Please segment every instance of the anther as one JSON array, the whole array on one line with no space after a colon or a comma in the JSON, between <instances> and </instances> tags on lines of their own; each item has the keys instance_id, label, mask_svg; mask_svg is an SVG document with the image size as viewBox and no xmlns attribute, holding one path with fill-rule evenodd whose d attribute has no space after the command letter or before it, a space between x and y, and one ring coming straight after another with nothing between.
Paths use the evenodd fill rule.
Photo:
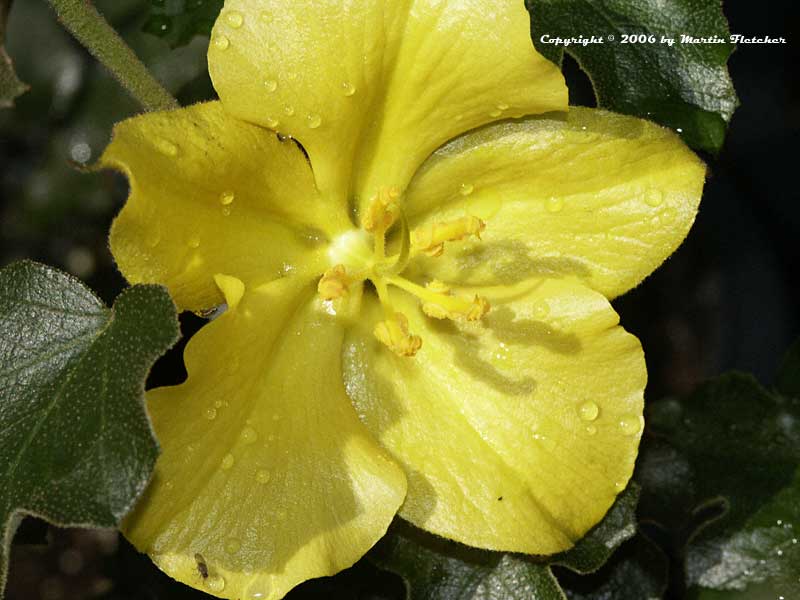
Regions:
<instances>
[{"instance_id":1,"label":"anther","mask_svg":"<svg viewBox=\"0 0 800 600\"><path fill-rule=\"evenodd\" d=\"M365 230L382 234L394 223L398 216L399 208L397 201L401 195L399 189L395 187L389 188L382 188L376 196L374 196L363 218L362 224Z\"/></svg>"},{"instance_id":2,"label":"anther","mask_svg":"<svg viewBox=\"0 0 800 600\"><path fill-rule=\"evenodd\" d=\"M347 294L350 282L350 280L343 265L338 264L325 271L317 286L318 292L324 300L331 300L340 298Z\"/></svg>"},{"instance_id":3,"label":"anther","mask_svg":"<svg viewBox=\"0 0 800 600\"><path fill-rule=\"evenodd\" d=\"M411 357L415 355L421 347L422 341L420 337L409 333L407 318L401 313L395 312L385 320L378 323L373 330L375 337L399 356Z\"/></svg>"},{"instance_id":4,"label":"anther","mask_svg":"<svg viewBox=\"0 0 800 600\"><path fill-rule=\"evenodd\" d=\"M422 252L436 258L442 254L445 242L460 240L470 235L474 235L479 239L486 226L484 221L474 216L468 216L453 220L430 224L420 227L411 232L411 240L412 250Z\"/></svg>"}]
</instances>

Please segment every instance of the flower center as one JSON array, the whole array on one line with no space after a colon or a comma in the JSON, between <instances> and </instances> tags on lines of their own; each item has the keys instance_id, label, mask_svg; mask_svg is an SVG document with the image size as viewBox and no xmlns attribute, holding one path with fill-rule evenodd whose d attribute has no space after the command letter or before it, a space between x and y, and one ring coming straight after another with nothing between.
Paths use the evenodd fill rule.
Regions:
<instances>
[{"instance_id":1,"label":"flower center","mask_svg":"<svg viewBox=\"0 0 800 600\"><path fill-rule=\"evenodd\" d=\"M332 265L323 275L318 284L318 292L323 299L331 301L339 300L347 295L352 285L368 279L373 284L384 311L384 319L376 324L373 331L376 338L397 354L403 356L414 356L423 344L421 338L409 331L407 317L393 308L387 286L392 285L417 297L421 303L421 309L427 316L438 319L460 319L471 321L480 320L490 309L487 299L475 295L471 298L452 294L449 286L436 280L420 285L400 276L412 255L422 253L434 257L441 256L445 248L445 243L460 240L471 235L479 238L486 225L483 221L473 216L424 225L410 232L399 201L402 194L395 188L384 188L372 201L362 219L362 228L349 231L336 238L329 248L328 255ZM400 226L400 251L395 255L386 257L386 234L394 226Z\"/></svg>"}]
</instances>

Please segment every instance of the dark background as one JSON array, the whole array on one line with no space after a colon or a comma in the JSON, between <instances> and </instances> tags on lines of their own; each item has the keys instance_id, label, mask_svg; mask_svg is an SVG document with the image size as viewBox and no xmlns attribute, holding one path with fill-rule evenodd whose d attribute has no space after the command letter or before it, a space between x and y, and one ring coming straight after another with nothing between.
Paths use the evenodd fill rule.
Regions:
<instances>
[{"instance_id":1,"label":"dark background","mask_svg":"<svg viewBox=\"0 0 800 600\"><path fill-rule=\"evenodd\" d=\"M798 190L800 119L797 70L800 9L796 3L729 0L724 7L733 34L785 36L788 45L740 45L728 65L742 104L733 117L726 144L718 157L704 156L711 170L697 222L680 250L638 288L614 302L625 327L640 338L647 354L650 379L646 396L652 399L689 392L702 380L733 369L751 372L767 386L786 348L800 333L800 288L796 281L800 259L800 194ZM16 0L9 23L8 48L21 78L33 87L12 110L0 110L0 266L20 258L31 258L65 269L85 280L109 304L124 286L107 249L107 228L126 197L126 182L116 174L81 174L67 162L91 163L107 143L112 123L138 112L138 107L97 63L59 27L44 0ZM115 532L89 532L59 529L28 519L14 541L7 596L9 600L176 599L208 597L164 576ZM140 31L147 0L107 0L95 2L183 104L214 97L205 68L206 38L196 38L191 45L171 52L162 41ZM363 561L341 575L300 585L288 598L402 598L403 582ZM571 59L565 59L565 70L573 104L594 105L590 84ZM150 380L157 385L181 380L180 346L158 364ZM185 336L196 330L203 321L188 314L181 317ZM680 586L672 586L670 597L682 597Z\"/></svg>"}]
</instances>

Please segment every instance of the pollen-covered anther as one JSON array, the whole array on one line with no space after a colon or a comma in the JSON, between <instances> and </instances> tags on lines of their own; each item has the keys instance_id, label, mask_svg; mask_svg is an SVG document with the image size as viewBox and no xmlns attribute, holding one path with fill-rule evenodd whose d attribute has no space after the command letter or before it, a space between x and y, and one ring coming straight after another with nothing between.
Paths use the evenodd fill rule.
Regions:
<instances>
[{"instance_id":1,"label":"pollen-covered anther","mask_svg":"<svg viewBox=\"0 0 800 600\"><path fill-rule=\"evenodd\" d=\"M411 233L411 240L412 250L422 252L433 257L438 257L444 252L444 242L457 241L474 234L479 239L486 226L485 222L479 218L472 216L465 216L458 219L425 225L414 229Z\"/></svg>"},{"instance_id":2,"label":"pollen-covered anther","mask_svg":"<svg viewBox=\"0 0 800 600\"><path fill-rule=\"evenodd\" d=\"M343 264L337 264L326 271L320 280L317 287L318 292L324 300L332 300L340 298L347 294L349 287L350 279Z\"/></svg>"},{"instance_id":3,"label":"pollen-covered anther","mask_svg":"<svg viewBox=\"0 0 800 600\"><path fill-rule=\"evenodd\" d=\"M363 217L362 224L365 230L372 232L385 232L395 221L398 218L400 209L397 202L401 194L399 189L395 187L389 187L387 188L381 188L377 195L373 197L366 212Z\"/></svg>"},{"instance_id":4,"label":"pollen-covered anther","mask_svg":"<svg viewBox=\"0 0 800 600\"><path fill-rule=\"evenodd\" d=\"M395 312L392 316L383 321L379 322L375 327L373 332L376 338L398 355L409 357L414 356L422 346L422 341L420 337L409 333L407 318L401 313Z\"/></svg>"},{"instance_id":5,"label":"pollen-covered anther","mask_svg":"<svg viewBox=\"0 0 800 600\"><path fill-rule=\"evenodd\" d=\"M470 321L477 321L490 311L490 304L485 298L475 295L472 301L467 300L463 298L443 295L441 298L423 302L421 309L427 316L438 319L449 319L453 320L461 318Z\"/></svg>"}]
</instances>

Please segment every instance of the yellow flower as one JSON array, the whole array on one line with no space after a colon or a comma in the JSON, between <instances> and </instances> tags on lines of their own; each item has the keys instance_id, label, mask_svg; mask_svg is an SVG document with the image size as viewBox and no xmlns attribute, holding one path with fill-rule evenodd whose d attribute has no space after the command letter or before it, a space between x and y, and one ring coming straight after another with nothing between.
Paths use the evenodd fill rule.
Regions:
<instances>
[{"instance_id":1,"label":"yellow flower","mask_svg":"<svg viewBox=\"0 0 800 600\"><path fill-rule=\"evenodd\" d=\"M228 310L193 337L184 353L189 377L183 385L148 392L148 406L163 451L148 492L125 524L125 534L172 577L225 598L279 598L302 580L334 573L352 564L380 538L396 514L431 532L481 548L538 554L564 551L600 520L631 475L642 427L642 397L647 375L639 342L621 328L608 300L638 284L678 246L694 219L704 180L704 165L670 132L644 121L594 110L566 110L567 92L557 68L534 52L522 0L477 3L465 0L346 1L228 0L212 33L208 67L221 100L119 123L101 162L128 174L131 197L112 227L111 250L128 281L166 284L180 309L199 311L226 302Z\"/></svg>"}]
</instances>

